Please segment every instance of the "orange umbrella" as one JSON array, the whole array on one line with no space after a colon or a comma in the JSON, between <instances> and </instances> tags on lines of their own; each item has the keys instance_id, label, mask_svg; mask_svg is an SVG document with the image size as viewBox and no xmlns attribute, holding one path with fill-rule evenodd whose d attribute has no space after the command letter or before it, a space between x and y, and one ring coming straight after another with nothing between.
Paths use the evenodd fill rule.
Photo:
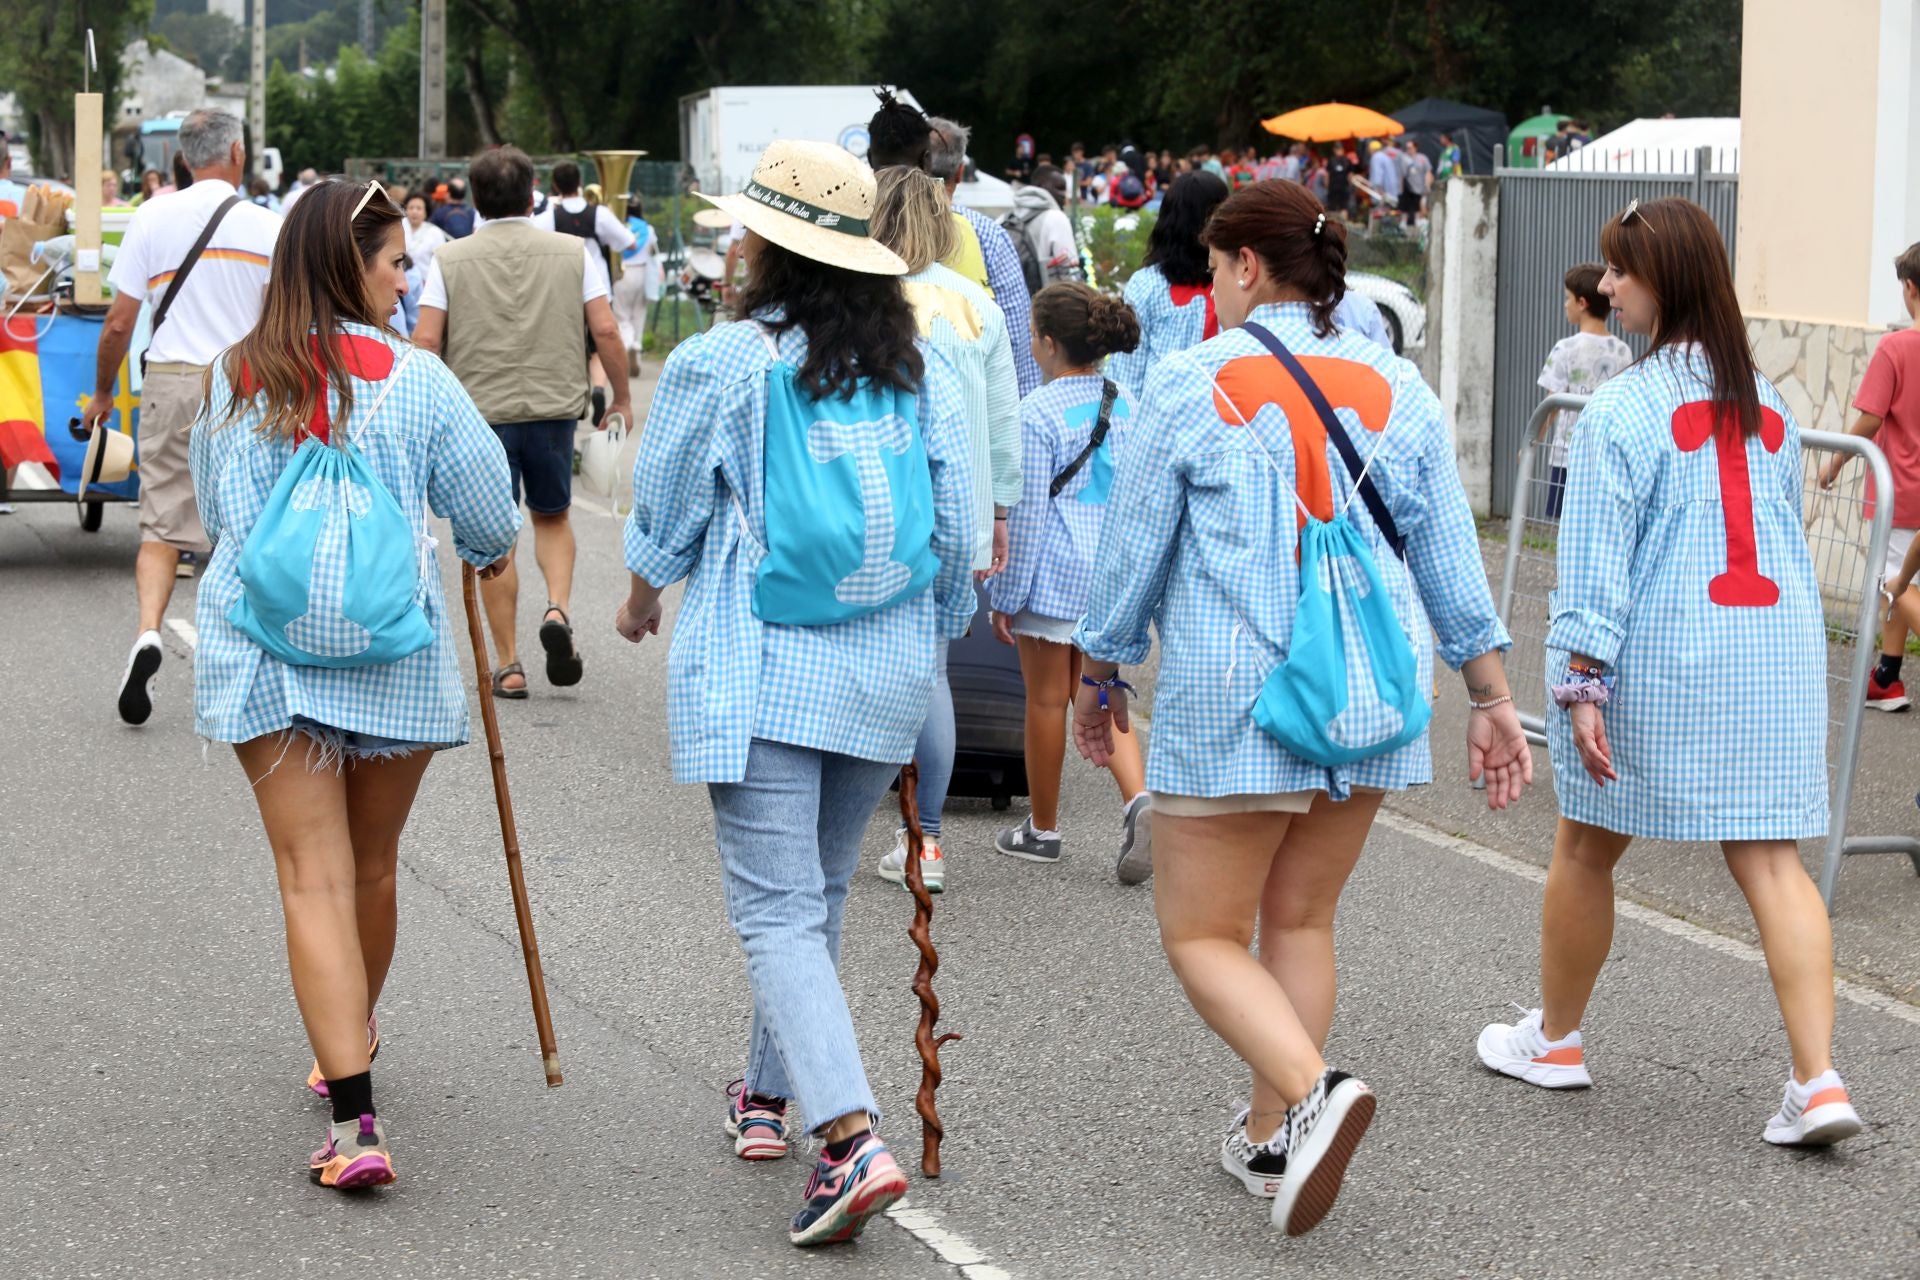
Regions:
<instances>
[{"instance_id":1,"label":"orange umbrella","mask_svg":"<svg viewBox=\"0 0 1920 1280\"><path fill-rule=\"evenodd\" d=\"M1395 135L1403 132L1403 126L1392 118L1363 107L1337 102L1329 102L1301 108L1263 121L1263 127L1273 134L1309 142L1324 142L1356 138Z\"/></svg>"}]
</instances>

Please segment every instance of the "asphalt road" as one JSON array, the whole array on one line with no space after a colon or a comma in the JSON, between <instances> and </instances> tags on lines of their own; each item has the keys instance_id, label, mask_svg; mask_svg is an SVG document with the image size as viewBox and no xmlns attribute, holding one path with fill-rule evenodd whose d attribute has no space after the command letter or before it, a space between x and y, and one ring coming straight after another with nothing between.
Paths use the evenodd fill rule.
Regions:
<instances>
[{"instance_id":1,"label":"asphalt road","mask_svg":"<svg viewBox=\"0 0 1920 1280\"><path fill-rule=\"evenodd\" d=\"M310 1187L300 1167L325 1118L300 1087L309 1061L287 983L270 855L232 753L192 736L189 644L171 629L155 718L139 731L117 724L112 700L132 628L132 513L110 508L103 533L82 535L67 508L28 507L0 521L0 869L9 898L0 955L0 1276L746 1277L791 1275L925 1277L1920 1275L1919 1011L1856 986L1839 1005L1839 1056L1870 1132L1831 1153L1780 1152L1759 1140L1786 1068L1784 1040L1763 971L1733 925L1713 934L1644 906L1625 917L1587 1029L1595 1090L1554 1096L1484 1072L1471 1048L1480 1025L1535 994L1536 868L1487 844L1537 845L1525 822L1452 840L1474 798L1457 775L1406 799L1374 835L1341 915L1342 996L1329 1059L1372 1083L1383 1104L1339 1205L1319 1231L1289 1242L1214 1161L1246 1074L1187 1008L1156 944L1149 891L1118 887L1109 870L1118 809L1105 777L1075 761L1067 785L1068 858L1046 869L991 854L995 816L982 801L956 801L949 818L950 891L937 903L944 1027L967 1035L945 1051L946 1176L849 1248L802 1254L782 1234L806 1174L800 1159L759 1168L736 1161L720 1131L724 1084L741 1072L749 1002L737 946L725 924L705 794L670 784L663 704L665 641L629 647L609 627L623 584L615 521L582 512L578 610L587 681L500 708L567 1085L542 1087L482 747L452 751L431 768L403 848L402 945L382 1013L385 1044L375 1073L402 1180L382 1193L351 1199ZM907 1166L918 1151L909 899L864 873L850 904L845 975L888 1135ZM869 865L891 842L884 812L868 830ZM1882 873L1863 864L1842 882L1849 889ZM169 616L192 619L189 582Z\"/></svg>"}]
</instances>

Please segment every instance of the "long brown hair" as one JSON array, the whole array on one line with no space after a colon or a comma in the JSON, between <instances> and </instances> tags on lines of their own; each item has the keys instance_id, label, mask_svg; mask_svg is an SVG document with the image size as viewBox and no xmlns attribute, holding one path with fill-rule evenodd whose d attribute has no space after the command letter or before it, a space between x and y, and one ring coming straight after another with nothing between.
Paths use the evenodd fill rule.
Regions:
<instances>
[{"instance_id":1,"label":"long brown hair","mask_svg":"<svg viewBox=\"0 0 1920 1280\"><path fill-rule=\"evenodd\" d=\"M1705 210L1685 198L1669 197L1632 205L1603 226L1599 240L1604 258L1619 273L1637 278L1653 293L1658 309L1657 328L1643 361L1668 347L1689 343L1699 344L1712 370L1712 401L1732 408L1731 418L1717 417L1717 425L1736 424L1743 435L1752 436L1761 430L1756 368L1721 235Z\"/></svg>"},{"instance_id":2,"label":"long brown hair","mask_svg":"<svg viewBox=\"0 0 1920 1280\"><path fill-rule=\"evenodd\" d=\"M305 190L288 215L278 238L260 320L252 331L223 355L223 366L232 393L222 424L230 423L257 403L262 409L259 432L290 437L306 426L331 385L340 398L334 420L345 421L352 408L351 380L334 341L319 344L325 382L315 381L312 335L335 335L348 320L393 334L388 324L391 306L383 307L368 288L366 270L383 250L392 229L402 224L403 216L379 190L355 216L354 207L369 190L364 184L328 180Z\"/></svg>"},{"instance_id":3,"label":"long brown hair","mask_svg":"<svg viewBox=\"0 0 1920 1280\"><path fill-rule=\"evenodd\" d=\"M1231 195L1215 209L1200 235L1201 244L1231 255L1249 247L1258 255L1275 281L1301 291L1310 301L1314 332L1324 338L1334 333L1333 315L1346 291L1346 231L1340 219L1328 216L1321 202L1301 184L1276 178L1252 183Z\"/></svg>"}]
</instances>

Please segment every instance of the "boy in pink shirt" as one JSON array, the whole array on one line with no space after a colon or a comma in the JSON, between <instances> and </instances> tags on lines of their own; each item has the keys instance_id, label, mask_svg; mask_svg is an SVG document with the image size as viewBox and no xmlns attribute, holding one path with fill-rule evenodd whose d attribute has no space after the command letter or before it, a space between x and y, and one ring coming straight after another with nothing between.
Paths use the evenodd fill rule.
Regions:
<instances>
[{"instance_id":1,"label":"boy in pink shirt","mask_svg":"<svg viewBox=\"0 0 1920 1280\"><path fill-rule=\"evenodd\" d=\"M1882 574L1882 591L1889 591L1912 579L1903 571L1910 547L1920 545L1915 532L1920 530L1920 326L1891 333L1877 345L1853 403L1859 414L1848 433L1873 438L1887 458L1892 478L1893 529ZM1901 665L1909 632L1920 636L1920 590L1909 586L1894 592L1883 629L1881 658L1868 683L1867 707L1891 712L1907 710L1911 704L1901 679ZM1920 325L1920 244L1914 244L1896 259L1895 268L1909 315ZM1846 455L1834 454L1823 467L1819 482L1829 488L1846 462ZM1876 496L1869 480L1867 514L1871 517Z\"/></svg>"}]
</instances>

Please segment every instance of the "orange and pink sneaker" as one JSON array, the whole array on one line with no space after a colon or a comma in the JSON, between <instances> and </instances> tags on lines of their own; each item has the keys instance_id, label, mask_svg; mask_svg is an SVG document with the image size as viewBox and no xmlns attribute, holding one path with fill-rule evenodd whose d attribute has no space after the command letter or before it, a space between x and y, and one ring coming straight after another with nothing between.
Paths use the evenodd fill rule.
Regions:
<instances>
[{"instance_id":1,"label":"orange and pink sneaker","mask_svg":"<svg viewBox=\"0 0 1920 1280\"><path fill-rule=\"evenodd\" d=\"M787 1104L785 1100L748 1092L743 1079L732 1082L727 1089L729 1099L725 1132L734 1142L736 1155L742 1159L756 1161L778 1159L787 1155L789 1146L786 1133Z\"/></svg>"},{"instance_id":2,"label":"orange and pink sneaker","mask_svg":"<svg viewBox=\"0 0 1920 1280\"><path fill-rule=\"evenodd\" d=\"M1488 1068L1544 1088L1563 1089L1591 1087L1592 1081L1584 1062L1581 1032L1577 1029L1560 1039L1550 1041L1544 1036L1541 1009L1522 1010L1524 1017L1516 1024L1493 1023L1483 1029L1478 1042L1479 1058Z\"/></svg>"},{"instance_id":3,"label":"orange and pink sneaker","mask_svg":"<svg viewBox=\"0 0 1920 1280\"><path fill-rule=\"evenodd\" d=\"M313 1063L305 1086L320 1098L327 1099L331 1095L325 1078L316 1059ZM376 1015L370 1016L368 1023L369 1047L369 1060L370 1064L376 1057L380 1046L380 1037Z\"/></svg>"},{"instance_id":4,"label":"orange and pink sneaker","mask_svg":"<svg viewBox=\"0 0 1920 1280\"><path fill-rule=\"evenodd\" d=\"M1770 1119L1764 1132L1765 1141L1778 1145L1830 1145L1860 1133L1864 1125L1851 1103L1846 1087L1836 1071L1830 1069L1802 1085L1789 1076L1780 1110Z\"/></svg>"},{"instance_id":5,"label":"orange and pink sneaker","mask_svg":"<svg viewBox=\"0 0 1920 1280\"><path fill-rule=\"evenodd\" d=\"M381 1122L373 1115L362 1115L358 1119L331 1124L325 1145L309 1157L310 1180L320 1185L345 1190L368 1188L394 1183L396 1176Z\"/></svg>"}]
</instances>

